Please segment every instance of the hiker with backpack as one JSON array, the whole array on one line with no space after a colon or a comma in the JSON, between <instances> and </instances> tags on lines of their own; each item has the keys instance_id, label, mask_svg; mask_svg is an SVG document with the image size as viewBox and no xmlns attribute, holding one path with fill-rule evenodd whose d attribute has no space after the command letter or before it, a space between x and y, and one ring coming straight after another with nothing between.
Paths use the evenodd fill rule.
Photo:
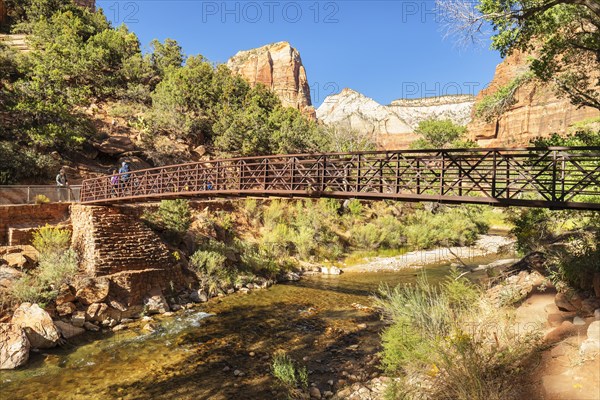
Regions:
<instances>
[{"instance_id":1,"label":"hiker with backpack","mask_svg":"<svg viewBox=\"0 0 600 400\"><path fill-rule=\"evenodd\" d=\"M127 161L123 161L121 167L118 172L120 174L121 186L123 188L126 186L130 179L130 169L129 164Z\"/></svg>"}]
</instances>

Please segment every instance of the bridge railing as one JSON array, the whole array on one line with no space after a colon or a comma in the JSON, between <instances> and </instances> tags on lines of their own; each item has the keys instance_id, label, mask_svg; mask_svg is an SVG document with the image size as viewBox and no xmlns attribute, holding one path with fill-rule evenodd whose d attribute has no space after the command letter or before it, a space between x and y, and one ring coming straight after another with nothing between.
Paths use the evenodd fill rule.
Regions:
<instances>
[{"instance_id":1,"label":"bridge railing","mask_svg":"<svg viewBox=\"0 0 600 400\"><path fill-rule=\"evenodd\" d=\"M0 188L0 205L21 204L34 204L39 196L44 196L50 202L78 202L79 200L81 186L77 185L73 185L65 188L60 188L55 185L2 185Z\"/></svg>"},{"instance_id":2,"label":"bridge railing","mask_svg":"<svg viewBox=\"0 0 600 400\"><path fill-rule=\"evenodd\" d=\"M480 203L568 208L600 208L600 147L552 147L517 149L451 149L388 151L345 153L284 155L227 159L176 165L136 171L118 175L118 183L108 176L83 181L81 201L85 203L109 203L128 200L144 200L190 196L249 195L346 197Z\"/></svg>"}]
</instances>

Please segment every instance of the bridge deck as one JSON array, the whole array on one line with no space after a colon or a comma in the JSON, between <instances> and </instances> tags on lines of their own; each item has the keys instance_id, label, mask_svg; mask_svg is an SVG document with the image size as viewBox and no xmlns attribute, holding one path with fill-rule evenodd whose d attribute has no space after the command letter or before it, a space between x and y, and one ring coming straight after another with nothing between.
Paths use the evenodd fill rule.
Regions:
<instances>
[{"instance_id":1,"label":"bridge deck","mask_svg":"<svg viewBox=\"0 0 600 400\"><path fill-rule=\"evenodd\" d=\"M386 151L351 153L309 154L237 158L182 164L136 171L119 175L120 182L113 186L110 175L83 181L80 201L85 204L105 204L191 197L195 198L227 196L327 197L342 198L389 199L404 201L430 201L448 203L478 203L499 206L516 206L600 210L600 147L553 147L549 148L503 149L453 149Z\"/></svg>"}]
</instances>

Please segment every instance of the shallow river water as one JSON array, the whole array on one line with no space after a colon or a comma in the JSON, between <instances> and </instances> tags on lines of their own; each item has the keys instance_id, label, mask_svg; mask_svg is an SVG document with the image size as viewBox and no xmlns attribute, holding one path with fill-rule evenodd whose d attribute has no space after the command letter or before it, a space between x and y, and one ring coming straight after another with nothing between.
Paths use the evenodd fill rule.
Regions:
<instances>
[{"instance_id":1,"label":"shallow river water","mask_svg":"<svg viewBox=\"0 0 600 400\"><path fill-rule=\"evenodd\" d=\"M238 293L206 303L166 318L155 318L159 326L158 332L149 334L136 327L115 333L88 334L62 348L33 353L27 368L14 371L0 371L0 396L1 400L18 399L155 399L255 399L286 398L285 392L271 375L270 368L273 352L284 349L300 366L306 366L309 371L309 381L316 383L321 390L337 390L346 382L376 376L379 372L378 365L379 337L383 324L376 313L361 306L369 307L372 303L371 296L383 282L392 286L402 282L412 282L424 272L432 283L438 281L448 273L448 267L440 266L423 270L407 270L391 273L348 273L337 276L316 276L304 278L299 282L279 285L245 294ZM334 380L334 387L330 388L328 380ZM243 376L233 375L236 370Z\"/></svg>"}]
</instances>

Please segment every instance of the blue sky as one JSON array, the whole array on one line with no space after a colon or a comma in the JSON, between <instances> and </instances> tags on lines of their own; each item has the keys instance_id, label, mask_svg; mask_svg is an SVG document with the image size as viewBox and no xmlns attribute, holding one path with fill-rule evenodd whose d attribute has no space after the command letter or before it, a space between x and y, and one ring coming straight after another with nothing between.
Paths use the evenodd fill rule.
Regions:
<instances>
[{"instance_id":1,"label":"blue sky","mask_svg":"<svg viewBox=\"0 0 600 400\"><path fill-rule=\"evenodd\" d=\"M495 67L501 60L497 52L489 50L486 45L475 48L458 49L450 39L444 39L442 28L443 17L435 12L433 0L417 1L284 1L224 1L174 0L100 1L96 2L115 26L124 23L139 36L146 51L152 39L177 39L187 55L201 54L214 62L224 62L238 51L249 49L280 41L288 41L299 50L308 75L314 106L320 105L328 94L336 93L348 86L385 105L398 98L426 97L460 93L476 93L485 87L493 77Z\"/></svg>"}]
</instances>

